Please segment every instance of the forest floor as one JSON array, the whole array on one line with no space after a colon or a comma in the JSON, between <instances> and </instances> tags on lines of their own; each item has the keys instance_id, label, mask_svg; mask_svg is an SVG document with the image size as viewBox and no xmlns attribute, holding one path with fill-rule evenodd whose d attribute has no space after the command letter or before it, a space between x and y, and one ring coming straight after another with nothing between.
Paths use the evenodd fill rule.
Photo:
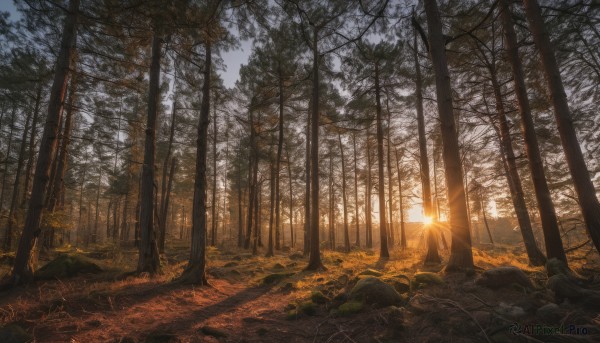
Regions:
<instances>
[{"instance_id":1,"label":"forest floor","mask_svg":"<svg viewBox=\"0 0 600 343\"><path fill-rule=\"evenodd\" d=\"M423 266L421 251L393 252L390 260L380 261L376 252L360 250L348 254L325 251L322 259L328 271L318 272L303 271L307 261L297 252L278 253L275 257L267 258L233 250L209 248L208 287L195 287L171 282L182 271L188 254L187 247L170 246L163 260L163 273L157 277L127 276L126 271L134 270L137 258L135 249L101 247L88 251L65 249L57 253L84 255L103 269L99 273L42 281L0 294L0 326L20 329L35 342L360 342L600 342L600 308L556 299L554 293L544 287L547 277L544 268L528 266L522 248L499 246L473 249L477 273L468 276L462 273L445 274L440 266ZM402 303L384 307L353 303L340 307L357 281L372 275L394 285L402 294ZM485 269L510 265L522 269L533 283L533 290L513 285L495 290L477 285L474 281ZM600 274L600 260L595 252L586 255L570 254L571 267L583 277L597 279ZM417 283L415 279L416 272L431 272L440 277ZM552 303L559 304L542 314L538 309ZM8 266L3 264L0 274L8 271ZM566 331L575 328L578 332Z\"/></svg>"}]
</instances>

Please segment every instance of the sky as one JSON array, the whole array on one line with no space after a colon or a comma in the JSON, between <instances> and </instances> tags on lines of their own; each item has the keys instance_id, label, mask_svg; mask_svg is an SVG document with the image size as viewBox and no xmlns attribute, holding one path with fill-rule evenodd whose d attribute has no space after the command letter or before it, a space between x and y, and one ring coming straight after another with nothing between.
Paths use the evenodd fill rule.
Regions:
<instances>
[{"instance_id":1,"label":"sky","mask_svg":"<svg viewBox=\"0 0 600 343\"><path fill-rule=\"evenodd\" d=\"M239 49L229 51L221 54L223 60L227 70L219 72L222 78L226 87L230 88L234 87L236 82L239 78L239 72L241 65L247 63L252 47L252 42L248 41L242 41ZM10 16L10 20L15 20L19 18L19 14L16 10L16 8L12 0L0 0L0 11L5 12L9 12Z\"/></svg>"}]
</instances>

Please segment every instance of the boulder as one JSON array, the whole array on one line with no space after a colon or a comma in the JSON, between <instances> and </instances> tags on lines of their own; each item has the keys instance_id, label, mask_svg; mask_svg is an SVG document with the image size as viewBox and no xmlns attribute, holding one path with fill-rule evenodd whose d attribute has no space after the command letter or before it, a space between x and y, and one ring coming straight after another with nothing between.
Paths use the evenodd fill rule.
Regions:
<instances>
[{"instance_id":1,"label":"boulder","mask_svg":"<svg viewBox=\"0 0 600 343\"><path fill-rule=\"evenodd\" d=\"M536 317L544 322L553 323L557 323L562 319L564 312L557 304L553 303L549 303L539 308L536 312Z\"/></svg>"},{"instance_id":2,"label":"boulder","mask_svg":"<svg viewBox=\"0 0 600 343\"><path fill-rule=\"evenodd\" d=\"M368 304L375 305L382 307L401 304L404 299L394 288L394 287L384 282L380 279L375 277L369 277L359 280L349 293L349 298L353 300L361 300Z\"/></svg>"},{"instance_id":3,"label":"boulder","mask_svg":"<svg viewBox=\"0 0 600 343\"><path fill-rule=\"evenodd\" d=\"M347 302L346 302L339 306L337 310L333 312L333 314L341 316L345 316L353 314L360 312L364 309L364 302L355 300L351 300Z\"/></svg>"},{"instance_id":4,"label":"boulder","mask_svg":"<svg viewBox=\"0 0 600 343\"><path fill-rule=\"evenodd\" d=\"M86 257L76 254L59 254L56 258L45 265L35 272L35 278L42 280L70 277L82 274L92 274L101 272L102 270L99 266Z\"/></svg>"},{"instance_id":5,"label":"boulder","mask_svg":"<svg viewBox=\"0 0 600 343\"><path fill-rule=\"evenodd\" d=\"M367 269L357 274L359 275L370 276L374 276L378 277L383 275L383 273L379 271L372 269Z\"/></svg>"},{"instance_id":6,"label":"boulder","mask_svg":"<svg viewBox=\"0 0 600 343\"><path fill-rule=\"evenodd\" d=\"M420 284L437 285L445 284L445 282L438 274L430 272L419 272L414 275L416 283Z\"/></svg>"},{"instance_id":7,"label":"boulder","mask_svg":"<svg viewBox=\"0 0 600 343\"><path fill-rule=\"evenodd\" d=\"M525 273L519 268L512 266L501 266L503 267L498 267L487 270L478 278L474 281L477 285L495 289L509 286L516 284L529 289L533 289L533 285Z\"/></svg>"},{"instance_id":8,"label":"boulder","mask_svg":"<svg viewBox=\"0 0 600 343\"><path fill-rule=\"evenodd\" d=\"M286 278L293 275L293 273L276 273L265 276L262 280L263 285L268 285L277 283Z\"/></svg>"}]
</instances>

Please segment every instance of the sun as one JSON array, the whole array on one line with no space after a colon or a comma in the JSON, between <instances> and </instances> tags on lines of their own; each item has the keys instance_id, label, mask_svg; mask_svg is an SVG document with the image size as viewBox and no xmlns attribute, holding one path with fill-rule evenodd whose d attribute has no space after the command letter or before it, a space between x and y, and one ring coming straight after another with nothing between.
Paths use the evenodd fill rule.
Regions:
<instances>
[{"instance_id":1,"label":"sun","mask_svg":"<svg viewBox=\"0 0 600 343\"><path fill-rule=\"evenodd\" d=\"M426 216L424 216L423 219L423 225L430 225L434 222L433 221L432 217Z\"/></svg>"}]
</instances>

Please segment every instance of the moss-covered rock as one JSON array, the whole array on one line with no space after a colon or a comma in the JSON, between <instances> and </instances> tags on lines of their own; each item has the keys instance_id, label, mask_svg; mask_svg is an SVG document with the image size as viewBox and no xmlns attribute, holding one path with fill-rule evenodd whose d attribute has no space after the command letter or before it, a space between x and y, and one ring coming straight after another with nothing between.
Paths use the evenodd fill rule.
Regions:
<instances>
[{"instance_id":1,"label":"moss-covered rock","mask_svg":"<svg viewBox=\"0 0 600 343\"><path fill-rule=\"evenodd\" d=\"M231 267L235 267L239 265L239 263L235 262L229 262L227 263L223 266L227 268Z\"/></svg>"},{"instance_id":2,"label":"moss-covered rock","mask_svg":"<svg viewBox=\"0 0 600 343\"><path fill-rule=\"evenodd\" d=\"M445 282L438 274L430 272L419 272L414 275L414 276L416 283L420 285L424 284L427 285L440 285L445 284Z\"/></svg>"},{"instance_id":3,"label":"moss-covered rock","mask_svg":"<svg viewBox=\"0 0 600 343\"><path fill-rule=\"evenodd\" d=\"M296 252L289 255L289 257L290 259L295 260L299 260L304 258L303 254L300 252Z\"/></svg>"},{"instance_id":4,"label":"moss-covered rock","mask_svg":"<svg viewBox=\"0 0 600 343\"><path fill-rule=\"evenodd\" d=\"M36 279L45 280L50 279L70 277L82 274L92 274L101 272L102 270L99 266L86 257L76 254L61 254L35 272Z\"/></svg>"},{"instance_id":5,"label":"moss-covered rock","mask_svg":"<svg viewBox=\"0 0 600 343\"><path fill-rule=\"evenodd\" d=\"M383 273L379 271L372 269L366 269L358 274L358 275L365 276L374 276L379 277L383 275Z\"/></svg>"},{"instance_id":6,"label":"moss-covered rock","mask_svg":"<svg viewBox=\"0 0 600 343\"><path fill-rule=\"evenodd\" d=\"M358 281L349 294L350 299L355 300L361 300L370 305L375 305L383 307L393 305L398 305L402 303L404 299L394 288L394 287L384 282L380 279L375 277L367 277Z\"/></svg>"},{"instance_id":7,"label":"moss-covered rock","mask_svg":"<svg viewBox=\"0 0 600 343\"><path fill-rule=\"evenodd\" d=\"M274 273L264 277L261 282L265 285L271 285L279 282L288 277L293 275L293 273Z\"/></svg>"},{"instance_id":8,"label":"moss-covered rock","mask_svg":"<svg viewBox=\"0 0 600 343\"><path fill-rule=\"evenodd\" d=\"M32 340L32 338L24 329L19 326L15 324L10 324L0 328L0 342L5 343L23 343L28 342Z\"/></svg>"},{"instance_id":9,"label":"moss-covered rock","mask_svg":"<svg viewBox=\"0 0 600 343\"><path fill-rule=\"evenodd\" d=\"M527 289L532 289L533 285L525 273L519 268L512 266L500 266L502 267L493 268L485 271L480 277L475 280L475 284L494 289L510 286L515 284Z\"/></svg>"},{"instance_id":10,"label":"moss-covered rock","mask_svg":"<svg viewBox=\"0 0 600 343\"><path fill-rule=\"evenodd\" d=\"M330 299L321 292L319 291L313 291L311 294L311 300L313 303L320 304L324 304L330 301Z\"/></svg>"},{"instance_id":11,"label":"moss-covered rock","mask_svg":"<svg viewBox=\"0 0 600 343\"><path fill-rule=\"evenodd\" d=\"M310 316L315 315L317 311L317 305L311 301L307 301L300 303L298 306L298 310L303 313Z\"/></svg>"},{"instance_id":12,"label":"moss-covered rock","mask_svg":"<svg viewBox=\"0 0 600 343\"><path fill-rule=\"evenodd\" d=\"M285 269L285 265L284 267L281 263L275 263L272 267L273 270L280 270Z\"/></svg>"},{"instance_id":13,"label":"moss-covered rock","mask_svg":"<svg viewBox=\"0 0 600 343\"><path fill-rule=\"evenodd\" d=\"M361 312L365 307L365 303L362 301L355 300L351 300L347 302L346 302L339 306L337 310L332 313L339 316L345 316L350 315Z\"/></svg>"},{"instance_id":14,"label":"moss-covered rock","mask_svg":"<svg viewBox=\"0 0 600 343\"><path fill-rule=\"evenodd\" d=\"M411 290L410 279L407 277L403 275L398 275L400 276L396 276L385 279L385 282L390 284L395 288L397 292L401 293L406 293L410 291Z\"/></svg>"}]
</instances>

